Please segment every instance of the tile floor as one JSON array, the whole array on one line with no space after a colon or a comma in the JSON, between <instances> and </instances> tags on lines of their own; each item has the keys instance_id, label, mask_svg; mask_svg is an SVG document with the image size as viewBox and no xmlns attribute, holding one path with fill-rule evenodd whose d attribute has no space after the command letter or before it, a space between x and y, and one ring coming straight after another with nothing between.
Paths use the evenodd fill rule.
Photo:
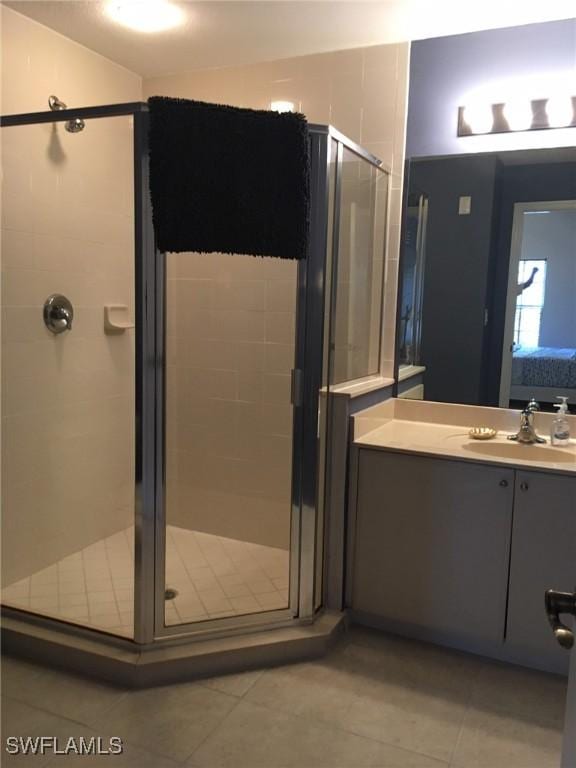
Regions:
<instances>
[{"instance_id":1,"label":"tile floor","mask_svg":"<svg viewBox=\"0 0 576 768\"><path fill-rule=\"evenodd\" d=\"M177 590L177 597L166 602L166 624L170 625L283 608L288 606L289 553L285 550L188 530L169 525L167 529L166 554L166 586ZM127 528L9 586L2 590L2 603L125 636L133 635L134 572L134 528Z\"/></svg>"},{"instance_id":2,"label":"tile floor","mask_svg":"<svg viewBox=\"0 0 576 768\"><path fill-rule=\"evenodd\" d=\"M4 766L108 765L125 768L301 768L558 768L565 692L564 679L362 629L353 628L327 657L311 662L141 691L126 691L5 657L2 680L3 735L29 735L122 737L125 753L115 757L5 756Z\"/></svg>"}]
</instances>

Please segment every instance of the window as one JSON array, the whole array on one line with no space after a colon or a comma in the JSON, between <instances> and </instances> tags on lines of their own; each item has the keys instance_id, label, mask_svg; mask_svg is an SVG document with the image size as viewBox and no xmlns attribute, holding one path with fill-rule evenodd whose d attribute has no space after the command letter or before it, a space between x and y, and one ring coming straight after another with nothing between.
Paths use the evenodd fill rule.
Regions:
<instances>
[{"instance_id":1,"label":"window","mask_svg":"<svg viewBox=\"0 0 576 768\"><path fill-rule=\"evenodd\" d=\"M519 261L518 282L518 291L514 329L514 346L523 348L539 346L540 325L545 296L546 270L547 264L546 260L523 259Z\"/></svg>"}]
</instances>

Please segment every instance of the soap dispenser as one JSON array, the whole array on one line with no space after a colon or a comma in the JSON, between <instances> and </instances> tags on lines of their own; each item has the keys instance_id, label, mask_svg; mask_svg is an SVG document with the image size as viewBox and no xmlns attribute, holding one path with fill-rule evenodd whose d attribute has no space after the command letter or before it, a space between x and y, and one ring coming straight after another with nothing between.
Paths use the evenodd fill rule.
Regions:
<instances>
[{"instance_id":1,"label":"soap dispenser","mask_svg":"<svg viewBox=\"0 0 576 768\"><path fill-rule=\"evenodd\" d=\"M554 408L558 408L558 413L553 420L551 427L551 445L564 446L569 445L570 441L570 427L567 415L568 414L567 397L560 396L556 398L562 401L560 404L554 404Z\"/></svg>"}]
</instances>

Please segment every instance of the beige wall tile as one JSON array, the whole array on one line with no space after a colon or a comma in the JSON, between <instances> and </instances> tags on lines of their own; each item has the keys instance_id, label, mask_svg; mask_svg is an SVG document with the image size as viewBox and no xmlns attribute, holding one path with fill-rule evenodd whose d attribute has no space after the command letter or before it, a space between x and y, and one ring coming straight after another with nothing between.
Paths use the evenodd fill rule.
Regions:
<instances>
[{"instance_id":1,"label":"beige wall tile","mask_svg":"<svg viewBox=\"0 0 576 768\"><path fill-rule=\"evenodd\" d=\"M47 124L6 129L2 133L3 169L2 258L3 353L2 370L3 415L2 430L4 533L2 559L4 585L29 574L133 523L134 431L134 333L114 338L104 334L104 304L121 302L133 309L133 240L132 125L127 117L89 122L82 134L68 134L61 127ZM55 93L71 105L87 106L141 99L140 77L9 9L2 7L2 113L45 111L49 94ZM56 337L49 333L42 322L42 306L48 295L57 291L69 296L76 310L72 333Z\"/></svg>"},{"instance_id":2,"label":"beige wall tile","mask_svg":"<svg viewBox=\"0 0 576 768\"><path fill-rule=\"evenodd\" d=\"M262 401L263 391L263 373L260 371L247 370L238 372L238 400L251 403L258 403Z\"/></svg>"},{"instance_id":3,"label":"beige wall tile","mask_svg":"<svg viewBox=\"0 0 576 768\"><path fill-rule=\"evenodd\" d=\"M266 318L260 313L238 310L214 310L210 316L210 326L212 330L213 338L242 342L263 342L266 337Z\"/></svg>"},{"instance_id":4,"label":"beige wall tile","mask_svg":"<svg viewBox=\"0 0 576 768\"><path fill-rule=\"evenodd\" d=\"M365 73L372 71L379 73L381 79L385 78L389 80L393 80L397 77L401 45L378 45L364 48L364 65Z\"/></svg>"},{"instance_id":5,"label":"beige wall tile","mask_svg":"<svg viewBox=\"0 0 576 768\"><path fill-rule=\"evenodd\" d=\"M266 299L266 283L262 280L258 281L252 280L234 280L234 278L229 278L226 280L218 280L214 286L214 308L218 310L223 309L261 311L265 309Z\"/></svg>"},{"instance_id":6,"label":"beige wall tile","mask_svg":"<svg viewBox=\"0 0 576 768\"><path fill-rule=\"evenodd\" d=\"M293 312L274 312L270 311L266 313L265 336L265 341L277 344L289 344L293 343L295 330L295 316Z\"/></svg>"},{"instance_id":7,"label":"beige wall tile","mask_svg":"<svg viewBox=\"0 0 576 768\"><path fill-rule=\"evenodd\" d=\"M274 279L269 279L266 284L266 309L273 311L292 311L295 305L296 295L296 285L294 280Z\"/></svg>"},{"instance_id":8,"label":"beige wall tile","mask_svg":"<svg viewBox=\"0 0 576 768\"><path fill-rule=\"evenodd\" d=\"M387 72L373 69L364 73L364 105L361 142L382 142L394 137L396 110L396 98L397 84L393 73L386 78Z\"/></svg>"},{"instance_id":9,"label":"beige wall tile","mask_svg":"<svg viewBox=\"0 0 576 768\"><path fill-rule=\"evenodd\" d=\"M356 74L346 72L332 77L330 84L330 113L329 122L355 142L361 143L362 115L364 107L364 98L362 81Z\"/></svg>"},{"instance_id":10,"label":"beige wall tile","mask_svg":"<svg viewBox=\"0 0 576 768\"><path fill-rule=\"evenodd\" d=\"M270 481L266 478L274 462L263 449L263 441L278 433L291 442L291 408L287 399L282 407L263 405L266 387L269 397L279 397L265 378L265 371L279 374L282 383L288 380L293 357L296 264L270 259L224 255L170 254L168 261L169 290L168 299L168 431L170 450L168 461L176 466L170 476L179 478L178 488L171 484L168 512L170 522L231 537L236 536L275 546L286 546L290 512L290 493L286 493L283 500L269 498L267 524L260 525L259 517L264 513L263 495ZM208 315L201 319L195 310L193 297L179 300L196 277L207 285L201 298ZM276 336L290 343L271 344L264 340L271 326ZM290 485L290 464L284 462L282 489ZM270 312L279 307L286 311Z\"/></svg>"},{"instance_id":11,"label":"beige wall tile","mask_svg":"<svg viewBox=\"0 0 576 768\"><path fill-rule=\"evenodd\" d=\"M268 373L277 373L284 374L294 366L295 358L295 351L294 344L275 344L271 343L265 345L265 371Z\"/></svg>"},{"instance_id":12,"label":"beige wall tile","mask_svg":"<svg viewBox=\"0 0 576 768\"><path fill-rule=\"evenodd\" d=\"M46 110L48 96L54 92L71 105L82 106L133 101L141 98L141 78L128 70L8 8L2 7L2 90L3 114Z\"/></svg>"},{"instance_id":13,"label":"beige wall tile","mask_svg":"<svg viewBox=\"0 0 576 768\"><path fill-rule=\"evenodd\" d=\"M175 420L202 425L204 430L179 431L175 437L173 458L181 484L180 492L174 495L167 514L174 524L278 546L286 546L289 538L292 412L290 404L290 371L293 361L297 263L285 260L231 255L171 254L167 262L170 281L212 281L211 288L183 311L169 306L168 352L170 365L168 403L169 431L175 432ZM388 225L388 258L397 258L399 245L400 199L405 119L408 45L391 45L348 50L252 65L150 79L144 83L144 95L167 95L267 109L272 99L291 100L312 122L333 123L339 130L365 146L396 172L391 185L397 191ZM204 378L206 386L193 402L182 374L185 367L228 370L221 383ZM390 324L398 270L388 268L386 284L386 323ZM384 343L386 371L393 363L394 330L387 325ZM215 391L230 397L233 370L238 388L234 397L217 401ZM185 288L170 287L175 306ZM209 317L200 315L199 304L209 309ZM203 444L213 454L208 461L203 455ZM226 456L233 448L238 453Z\"/></svg>"}]
</instances>

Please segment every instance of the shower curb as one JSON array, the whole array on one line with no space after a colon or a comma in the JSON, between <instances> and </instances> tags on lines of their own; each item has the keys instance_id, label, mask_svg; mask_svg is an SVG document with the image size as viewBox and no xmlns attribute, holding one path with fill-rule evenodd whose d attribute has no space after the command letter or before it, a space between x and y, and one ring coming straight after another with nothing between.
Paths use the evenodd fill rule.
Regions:
<instances>
[{"instance_id":1,"label":"shower curb","mask_svg":"<svg viewBox=\"0 0 576 768\"><path fill-rule=\"evenodd\" d=\"M60 630L34 624L13 616L3 616L1 633L3 653L131 688L142 688L239 672L317 658L325 654L344 630L346 625L346 613L325 611L314 622L224 637L205 639L181 639L177 642L159 642L149 646L139 646L129 641L103 636L101 641L85 635L65 634Z\"/></svg>"}]
</instances>

